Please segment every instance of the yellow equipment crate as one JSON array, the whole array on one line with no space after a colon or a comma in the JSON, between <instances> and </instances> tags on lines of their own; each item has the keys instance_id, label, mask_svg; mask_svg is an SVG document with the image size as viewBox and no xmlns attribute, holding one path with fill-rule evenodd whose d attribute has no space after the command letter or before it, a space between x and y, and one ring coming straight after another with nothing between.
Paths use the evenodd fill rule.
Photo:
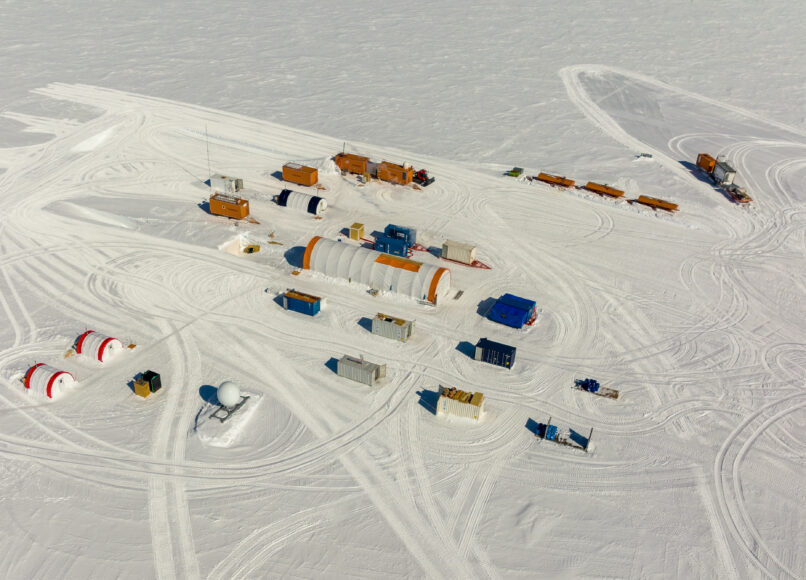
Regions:
<instances>
[{"instance_id":1,"label":"yellow equipment crate","mask_svg":"<svg viewBox=\"0 0 806 580\"><path fill-rule=\"evenodd\" d=\"M350 228L350 239L355 240L361 240L364 236L364 224L355 222Z\"/></svg>"},{"instance_id":2,"label":"yellow equipment crate","mask_svg":"<svg viewBox=\"0 0 806 580\"><path fill-rule=\"evenodd\" d=\"M144 380L140 379L134 381L134 390L135 394L143 398L148 397L151 393L150 386L148 382Z\"/></svg>"}]
</instances>

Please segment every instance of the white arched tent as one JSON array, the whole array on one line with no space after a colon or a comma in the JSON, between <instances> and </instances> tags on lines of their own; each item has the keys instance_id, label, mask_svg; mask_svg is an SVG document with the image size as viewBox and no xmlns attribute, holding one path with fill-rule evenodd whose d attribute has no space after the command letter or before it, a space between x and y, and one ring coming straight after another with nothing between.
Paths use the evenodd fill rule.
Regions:
<instances>
[{"instance_id":1,"label":"white arched tent","mask_svg":"<svg viewBox=\"0 0 806 580\"><path fill-rule=\"evenodd\" d=\"M277 196L276 201L278 205L286 207L302 212L306 212L317 216L322 214L327 209L327 201L321 197L285 189Z\"/></svg>"},{"instance_id":2,"label":"white arched tent","mask_svg":"<svg viewBox=\"0 0 806 580\"><path fill-rule=\"evenodd\" d=\"M69 373L50 366L43 363L38 363L31 367L27 372L24 379L24 384L29 393L48 398L55 399L59 397L64 389L72 387L75 383L73 375Z\"/></svg>"},{"instance_id":3,"label":"white arched tent","mask_svg":"<svg viewBox=\"0 0 806 580\"><path fill-rule=\"evenodd\" d=\"M306 248L303 259L303 267L326 275L363 283L375 288L389 290L436 304L438 298L447 294L450 288L451 276L449 269L394 256L365 248L316 236L312 238Z\"/></svg>"},{"instance_id":4,"label":"white arched tent","mask_svg":"<svg viewBox=\"0 0 806 580\"><path fill-rule=\"evenodd\" d=\"M107 361L123 351L123 345L120 340L96 332L92 330L88 330L77 339L75 349L77 354L85 354L102 363Z\"/></svg>"}]
</instances>

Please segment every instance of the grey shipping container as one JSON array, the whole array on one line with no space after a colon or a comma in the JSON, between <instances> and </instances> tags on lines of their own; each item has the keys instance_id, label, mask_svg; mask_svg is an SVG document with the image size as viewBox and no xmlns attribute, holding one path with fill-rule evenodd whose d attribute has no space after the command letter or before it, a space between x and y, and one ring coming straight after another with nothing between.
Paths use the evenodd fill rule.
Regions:
<instances>
[{"instance_id":1,"label":"grey shipping container","mask_svg":"<svg viewBox=\"0 0 806 580\"><path fill-rule=\"evenodd\" d=\"M371 386L374 386L375 382L386 376L386 364L377 364L366 361L362 358L357 358L345 355L337 362L337 374L342 377Z\"/></svg>"},{"instance_id":2,"label":"grey shipping container","mask_svg":"<svg viewBox=\"0 0 806 580\"><path fill-rule=\"evenodd\" d=\"M406 342L412 335L414 328L414 322L405 320L379 313L372 319L372 333L403 342Z\"/></svg>"},{"instance_id":3,"label":"grey shipping container","mask_svg":"<svg viewBox=\"0 0 806 580\"><path fill-rule=\"evenodd\" d=\"M729 185L733 183L736 172L727 162L722 161L718 161L714 167L713 176L715 182L721 185Z\"/></svg>"}]
</instances>

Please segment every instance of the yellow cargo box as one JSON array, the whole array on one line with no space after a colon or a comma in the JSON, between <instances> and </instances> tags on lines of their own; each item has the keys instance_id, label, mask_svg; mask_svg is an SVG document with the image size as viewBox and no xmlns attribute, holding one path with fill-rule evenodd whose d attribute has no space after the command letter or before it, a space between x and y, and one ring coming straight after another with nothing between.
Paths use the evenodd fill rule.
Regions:
<instances>
[{"instance_id":1,"label":"yellow cargo box","mask_svg":"<svg viewBox=\"0 0 806 580\"><path fill-rule=\"evenodd\" d=\"M148 382L142 379L134 381L134 390L135 394L139 396L144 398L148 397L151 393L150 387Z\"/></svg>"}]
</instances>

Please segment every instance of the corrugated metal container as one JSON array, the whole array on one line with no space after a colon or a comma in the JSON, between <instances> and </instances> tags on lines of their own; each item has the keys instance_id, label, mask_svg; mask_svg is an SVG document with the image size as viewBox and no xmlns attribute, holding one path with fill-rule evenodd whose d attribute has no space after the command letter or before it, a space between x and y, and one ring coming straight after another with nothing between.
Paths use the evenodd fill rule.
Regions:
<instances>
[{"instance_id":1,"label":"corrugated metal container","mask_svg":"<svg viewBox=\"0 0 806 580\"><path fill-rule=\"evenodd\" d=\"M584 187L586 189L595 193L602 195L606 195L611 197L618 198L623 197L624 191L620 190L604 185L592 182L588 182Z\"/></svg>"},{"instance_id":2,"label":"corrugated metal container","mask_svg":"<svg viewBox=\"0 0 806 580\"><path fill-rule=\"evenodd\" d=\"M716 159L710 155L706 153L699 153L697 160L697 166L709 173L712 173L716 164Z\"/></svg>"},{"instance_id":3,"label":"corrugated metal container","mask_svg":"<svg viewBox=\"0 0 806 580\"><path fill-rule=\"evenodd\" d=\"M400 239L392 238L384 235L376 238L374 245L374 249L377 251L398 256L407 257L409 248L404 239Z\"/></svg>"},{"instance_id":4,"label":"corrugated metal container","mask_svg":"<svg viewBox=\"0 0 806 580\"><path fill-rule=\"evenodd\" d=\"M398 226L393 224L388 224L384 230L384 234L389 237L399 239L403 239L410 247L416 243L416 229L407 227Z\"/></svg>"},{"instance_id":5,"label":"corrugated metal container","mask_svg":"<svg viewBox=\"0 0 806 580\"><path fill-rule=\"evenodd\" d=\"M483 394L479 392L473 393L464 392L455 388L449 389L440 385L440 396L437 402L437 415L442 415L447 414L479 420L484 411L484 405L485 399Z\"/></svg>"},{"instance_id":6,"label":"corrugated metal container","mask_svg":"<svg viewBox=\"0 0 806 580\"><path fill-rule=\"evenodd\" d=\"M723 186L732 184L734 180L736 172L726 161L718 161L715 166L713 172L713 176L716 183Z\"/></svg>"},{"instance_id":7,"label":"corrugated metal container","mask_svg":"<svg viewBox=\"0 0 806 580\"><path fill-rule=\"evenodd\" d=\"M249 202L244 199L220 193L216 193L210 196L209 205L210 214L236 219L243 219L249 216Z\"/></svg>"},{"instance_id":8,"label":"corrugated metal container","mask_svg":"<svg viewBox=\"0 0 806 580\"><path fill-rule=\"evenodd\" d=\"M216 174L210 177L210 187L212 192L233 195L243 189L243 179L231 177L219 174Z\"/></svg>"},{"instance_id":9,"label":"corrugated metal container","mask_svg":"<svg viewBox=\"0 0 806 580\"><path fill-rule=\"evenodd\" d=\"M488 315L489 319L502 324L515 328L521 328L532 320L535 315L536 305L535 301L530 300L518 297L511 294L503 294L496 302L491 309Z\"/></svg>"},{"instance_id":10,"label":"corrugated metal container","mask_svg":"<svg viewBox=\"0 0 806 580\"><path fill-rule=\"evenodd\" d=\"M404 166L384 161L378 164L377 169L377 178L380 180L405 185L411 183L413 176L413 168L410 166Z\"/></svg>"},{"instance_id":11,"label":"corrugated metal container","mask_svg":"<svg viewBox=\"0 0 806 580\"><path fill-rule=\"evenodd\" d=\"M364 224L356 222L356 223L352 224L349 229L349 233L350 239L355 240L361 240L364 236Z\"/></svg>"},{"instance_id":12,"label":"corrugated metal container","mask_svg":"<svg viewBox=\"0 0 806 580\"><path fill-rule=\"evenodd\" d=\"M321 197L299 192L295 192L285 188L276 198L277 205L316 215L321 215L327 208L327 201Z\"/></svg>"},{"instance_id":13,"label":"corrugated metal container","mask_svg":"<svg viewBox=\"0 0 806 580\"><path fill-rule=\"evenodd\" d=\"M378 381L386 376L386 364L380 365L366 361L362 358L358 358L345 355L337 362L337 374L342 377L347 378L354 381L372 386Z\"/></svg>"},{"instance_id":14,"label":"corrugated metal container","mask_svg":"<svg viewBox=\"0 0 806 580\"><path fill-rule=\"evenodd\" d=\"M640 195L636 201L636 202L647 206L672 212L678 210L678 205L664 200L643 195Z\"/></svg>"},{"instance_id":15,"label":"corrugated metal container","mask_svg":"<svg viewBox=\"0 0 806 580\"><path fill-rule=\"evenodd\" d=\"M472 264L476 258L476 246L471 244L467 244L451 240L447 240L443 243L441 256L444 258L467 264Z\"/></svg>"},{"instance_id":16,"label":"corrugated metal container","mask_svg":"<svg viewBox=\"0 0 806 580\"><path fill-rule=\"evenodd\" d=\"M558 431L557 425L547 425L545 432L545 438L549 440L556 440Z\"/></svg>"},{"instance_id":17,"label":"corrugated metal container","mask_svg":"<svg viewBox=\"0 0 806 580\"><path fill-rule=\"evenodd\" d=\"M511 346L489 340L486 338L481 338L475 346L475 360L481 361L511 369L515 361L516 348Z\"/></svg>"},{"instance_id":18,"label":"corrugated metal container","mask_svg":"<svg viewBox=\"0 0 806 580\"><path fill-rule=\"evenodd\" d=\"M282 169L283 180L305 186L312 186L316 184L318 180L318 171L314 168L294 163L286 163Z\"/></svg>"},{"instance_id":19,"label":"corrugated metal container","mask_svg":"<svg viewBox=\"0 0 806 580\"><path fill-rule=\"evenodd\" d=\"M372 333L389 338L405 342L411 337L415 324L413 322L379 313L372 319Z\"/></svg>"},{"instance_id":20,"label":"corrugated metal container","mask_svg":"<svg viewBox=\"0 0 806 580\"><path fill-rule=\"evenodd\" d=\"M159 374L150 370L148 370L142 374L142 380L146 382L149 386L149 388L152 393L162 389L161 378Z\"/></svg>"},{"instance_id":21,"label":"corrugated metal container","mask_svg":"<svg viewBox=\"0 0 806 580\"><path fill-rule=\"evenodd\" d=\"M536 177L537 180L551 184L563 187L570 187L574 185L574 180L568 179L564 177L547 174L540 172Z\"/></svg>"},{"instance_id":22,"label":"corrugated metal container","mask_svg":"<svg viewBox=\"0 0 806 580\"><path fill-rule=\"evenodd\" d=\"M334 158L336 165L343 171L364 175L367 171L367 164L370 160L366 157L347 153L339 153Z\"/></svg>"},{"instance_id":23,"label":"corrugated metal container","mask_svg":"<svg viewBox=\"0 0 806 580\"><path fill-rule=\"evenodd\" d=\"M311 316L313 316L320 312L321 306L321 297L306 294L292 289L283 294L283 306L285 310L290 310Z\"/></svg>"}]
</instances>

